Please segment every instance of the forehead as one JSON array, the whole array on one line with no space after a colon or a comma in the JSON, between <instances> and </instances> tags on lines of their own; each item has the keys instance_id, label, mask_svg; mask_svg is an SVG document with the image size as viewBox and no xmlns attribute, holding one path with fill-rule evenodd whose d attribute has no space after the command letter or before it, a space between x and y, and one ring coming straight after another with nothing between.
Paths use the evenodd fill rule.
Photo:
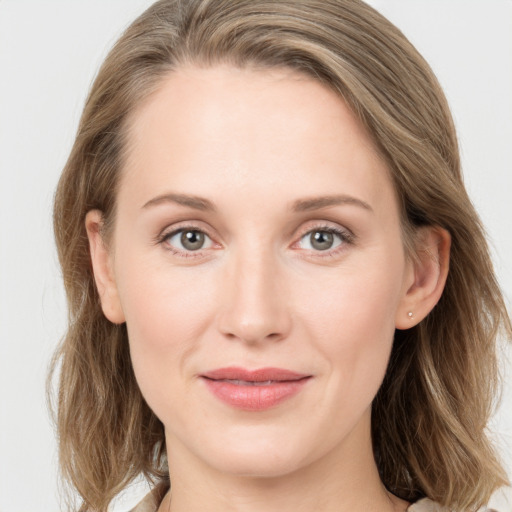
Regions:
<instances>
[{"instance_id":1,"label":"forehead","mask_svg":"<svg viewBox=\"0 0 512 512\"><path fill-rule=\"evenodd\" d=\"M304 195L305 189L311 194L327 194L332 186L342 180L340 193L366 193L366 200L378 200L383 186L390 188L391 184L386 167L365 129L338 95L319 82L292 70L282 69L242 69L226 66L203 68L189 66L173 71L163 79L159 89L132 113L128 125L127 159L121 183L131 181L141 195L149 196L162 191L158 188L195 188L198 195L210 193L212 179L225 188L236 187L264 192L282 190L289 194Z\"/></svg>"}]
</instances>

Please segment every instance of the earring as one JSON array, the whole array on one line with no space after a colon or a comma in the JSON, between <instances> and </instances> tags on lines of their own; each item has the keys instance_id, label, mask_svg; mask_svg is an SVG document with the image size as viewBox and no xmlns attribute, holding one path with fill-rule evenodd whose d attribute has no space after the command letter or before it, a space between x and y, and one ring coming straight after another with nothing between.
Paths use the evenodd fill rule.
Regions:
<instances>
[{"instance_id":1,"label":"earring","mask_svg":"<svg viewBox=\"0 0 512 512\"><path fill-rule=\"evenodd\" d=\"M410 319L412 319L413 315L413 312L411 311L410 310L407 314Z\"/></svg>"}]
</instances>

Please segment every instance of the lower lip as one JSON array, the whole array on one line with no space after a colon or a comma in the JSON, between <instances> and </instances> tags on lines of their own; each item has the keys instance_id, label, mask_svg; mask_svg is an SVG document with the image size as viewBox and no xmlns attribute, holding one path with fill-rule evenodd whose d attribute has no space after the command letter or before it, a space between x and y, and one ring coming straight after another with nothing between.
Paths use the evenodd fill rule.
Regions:
<instances>
[{"instance_id":1,"label":"lower lip","mask_svg":"<svg viewBox=\"0 0 512 512\"><path fill-rule=\"evenodd\" d=\"M274 407L299 393L309 378L289 381L275 381L267 385L242 385L223 380L215 380L203 378L210 391L218 398L225 403L236 408L248 411L262 411Z\"/></svg>"}]
</instances>

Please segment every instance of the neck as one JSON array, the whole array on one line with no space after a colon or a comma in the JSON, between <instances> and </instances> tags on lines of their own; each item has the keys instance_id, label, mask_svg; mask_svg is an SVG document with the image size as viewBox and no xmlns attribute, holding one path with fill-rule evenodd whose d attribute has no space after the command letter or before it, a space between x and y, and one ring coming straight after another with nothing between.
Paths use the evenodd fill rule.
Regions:
<instances>
[{"instance_id":1,"label":"neck","mask_svg":"<svg viewBox=\"0 0 512 512\"><path fill-rule=\"evenodd\" d=\"M202 512L206 509L210 512L299 512L405 512L407 503L389 494L381 482L372 452L371 439L368 427L365 431L352 433L359 439L347 439L343 446L337 446L323 457L307 465L283 475L265 476L244 476L222 472L204 464L201 460L190 455L177 440L168 435L168 452L172 491L172 503L167 495L158 512ZM269 466L272 464L269 456Z\"/></svg>"}]
</instances>

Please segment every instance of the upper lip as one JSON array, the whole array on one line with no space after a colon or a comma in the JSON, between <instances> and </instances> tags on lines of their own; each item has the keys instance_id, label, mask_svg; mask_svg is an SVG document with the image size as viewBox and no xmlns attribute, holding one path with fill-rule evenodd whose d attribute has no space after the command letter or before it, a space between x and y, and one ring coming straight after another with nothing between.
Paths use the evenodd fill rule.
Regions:
<instances>
[{"instance_id":1,"label":"upper lip","mask_svg":"<svg viewBox=\"0 0 512 512\"><path fill-rule=\"evenodd\" d=\"M238 367L226 367L212 370L201 374L202 377L213 380L235 380L251 382L282 381L294 381L303 379L312 376L292 371L286 369L270 367L251 370Z\"/></svg>"}]
</instances>

